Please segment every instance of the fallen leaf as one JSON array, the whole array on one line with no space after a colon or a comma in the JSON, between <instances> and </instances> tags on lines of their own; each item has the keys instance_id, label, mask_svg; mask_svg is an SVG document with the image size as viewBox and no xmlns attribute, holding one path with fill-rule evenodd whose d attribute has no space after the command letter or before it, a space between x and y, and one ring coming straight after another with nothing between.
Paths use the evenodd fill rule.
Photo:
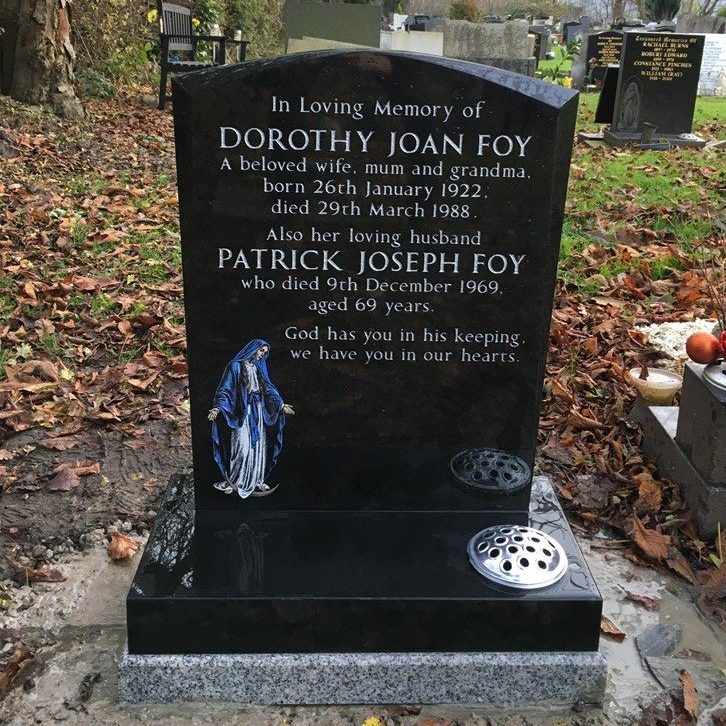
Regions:
<instances>
[{"instance_id":1,"label":"fallen leaf","mask_svg":"<svg viewBox=\"0 0 726 726\"><path fill-rule=\"evenodd\" d=\"M36 301L37 299L36 292L34 287L32 283L29 281L24 284L23 289L24 293L32 300Z\"/></svg>"},{"instance_id":2,"label":"fallen leaf","mask_svg":"<svg viewBox=\"0 0 726 726\"><path fill-rule=\"evenodd\" d=\"M163 318L157 315L142 313L131 318L130 322L134 328L148 328L156 326L163 322Z\"/></svg>"},{"instance_id":3,"label":"fallen leaf","mask_svg":"<svg viewBox=\"0 0 726 726\"><path fill-rule=\"evenodd\" d=\"M600 629L602 633L611 637L620 643L626 638L626 634L619 629L610 619L603 615L601 615Z\"/></svg>"},{"instance_id":4,"label":"fallen leaf","mask_svg":"<svg viewBox=\"0 0 726 726\"><path fill-rule=\"evenodd\" d=\"M13 682L24 668L28 666L34 658L34 654L25 646L19 646L14 651L9 661L0 675L0 691L7 691Z\"/></svg>"},{"instance_id":5,"label":"fallen leaf","mask_svg":"<svg viewBox=\"0 0 726 726\"><path fill-rule=\"evenodd\" d=\"M703 593L707 600L714 601L719 600L726 597L726 564L722 564L718 569L713 570L710 574L703 587Z\"/></svg>"},{"instance_id":6,"label":"fallen leaf","mask_svg":"<svg viewBox=\"0 0 726 726\"><path fill-rule=\"evenodd\" d=\"M645 509L652 511L656 511L660 508L662 501L662 491L660 483L655 480L649 472L644 472L633 477L634 481L639 484L639 497L638 502L642 504Z\"/></svg>"},{"instance_id":7,"label":"fallen leaf","mask_svg":"<svg viewBox=\"0 0 726 726\"><path fill-rule=\"evenodd\" d=\"M684 555L673 547L669 548L669 555L666 563L668 567L692 584L696 584L696 578Z\"/></svg>"},{"instance_id":8,"label":"fallen leaf","mask_svg":"<svg viewBox=\"0 0 726 726\"><path fill-rule=\"evenodd\" d=\"M689 660L693 660L703 662L709 662L712 660L710 656L702 651L691 649L683 649L676 654L675 657Z\"/></svg>"},{"instance_id":9,"label":"fallen leaf","mask_svg":"<svg viewBox=\"0 0 726 726\"><path fill-rule=\"evenodd\" d=\"M683 701L685 710L695 719L698 714L700 703L699 695L691 675L685 670L680 670L680 680L683 690Z\"/></svg>"},{"instance_id":10,"label":"fallen leaf","mask_svg":"<svg viewBox=\"0 0 726 726\"><path fill-rule=\"evenodd\" d=\"M69 468L64 468L59 470L53 478L48 483L47 488L49 491L60 492L58 491L66 492L75 488L81 483L78 474L73 470Z\"/></svg>"},{"instance_id":11,"label":"fallen leaf","mask_svg":"<svg viewBox=\"0 0 726 726\"><path fill-rule=\"evenodd\" d=\"M7 461L12 459L14 455L13 452L11 452L6 449L0 449L0 461Z\"/></svg>"},{"instance_id":12,"label":"fallen leaf","mask_svg":"<svg viewBox=\"0 0 726 726\"><path fill-rule=\"evenodd\" d=\"M59 570L46 567L42 568L34 569L23 566L10 557L6 555L6 559L15 572L23 579L28 582L62 582L66 579Z\"/></svg>"},{"instance_id":13,"label":"fallen leaf","mask_svg":"<svg viewBox=\"0 0 726 726\"><path fill-rule=\"evenodd\" d=\"M65 469L71 471L78 476L83 476L95 474L100 474L100 462L96 462L89 460L79 460L71 462L65 462L59 466L56 470L58 473Z\"/></svg>"},{"instance_id":14,"label":"fallen leaf","mask_svg":"<svg viewBox=\"0 0 726 726\"><path fill-rule=\"evenodd\" d=\"M655 530L647 529L636 515L633 519L633 540L637 547L648 557L657 561L663 561L667 559L671 542L671 537L660 533Z\"/></svg>"},{"instance_id":15,"label":"fallen leaf","mask_svg":"<svg viewBox=\"0 0 726 726\"><path fill-rule=\"evenodd\" d=\"M20 376L34 377L43 380L56 382L60 379L55 365L50 360L30 360L17 367L16 374Z\"/></svg>"},{"instance_id":16,"label":"fallen leaf","mask_svg":"<svg viewBox=\"0 0 726 726\"><path fill-rule=\"evenodd\" d=\"M47 448L60 451L64 451L74 447L81 443L81 437L77 436L58 436L56 437L49 437L41 441L41 445Z\"/></svg>"},{"instance_id":17,"label":"fallen leaf","mask_svg":"<svg viewBox=\"0 0 726 726\"><path fill-rule=\"evenodd\" d=\"M111 541L107 549L109 557L114 560L130 559L139 551L139 543L130 537L122 533L115 532L111 536Z\"/></svg>"},{"instance_id":18,"label":"fallen leaf","mask_svg":"<svg viewBox=\"0 0 726 726\"><path fill-rule=\"evenodd\" d=\"M95 279L78 275L74 275L71 280L71 284L78 289L84 291L93 291L98 287L98 283Z\"/></svg>"},{"instance_id":19,"label":"fallen leaf","mask_svg":"<svg viewBox=\"0 0 726 726\"><path fill-rule=\"evenodd\" d=\"M627 599L642 605L647 609L651 611L659 611L661 606L661 602L659 599L635 593L628 590L624 590L624 593Z\"/></svg>"}]
</instances>

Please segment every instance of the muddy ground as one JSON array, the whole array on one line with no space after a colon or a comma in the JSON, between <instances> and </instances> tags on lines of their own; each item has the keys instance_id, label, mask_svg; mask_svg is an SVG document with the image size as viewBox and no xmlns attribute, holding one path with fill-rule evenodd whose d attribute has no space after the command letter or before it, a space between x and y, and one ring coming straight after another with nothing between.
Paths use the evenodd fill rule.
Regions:
<instances>
[{"instance_id":1,"label":"muddy ground","mask_svg":"<svg viewBox=\"0 0 726 726\"><path fill-rule=\"evenodd\" d=\"M3 496L0 511L0 544L5 552L25 566L36 567L45 565L57 554L83 549L106 534L108 527L117 526L144 536L153 522L156 503L166 486L171 472L187 470L191 461L189 429L171 419L150 421L140 427L140 436L131 438L112 428L88 427L72 436L74 445L62 451L49 448L44 441L56 446L59 437L38 428L8 438L3 447L11 456L19 477ZM49 491L48 481L52 479L54 470L82 461L90 469L97 468L98 472L79 477L81 484L68 491ZM13 569L6 559L0 560L0 580L11 576Z\"/></svg>"}]
</instances>

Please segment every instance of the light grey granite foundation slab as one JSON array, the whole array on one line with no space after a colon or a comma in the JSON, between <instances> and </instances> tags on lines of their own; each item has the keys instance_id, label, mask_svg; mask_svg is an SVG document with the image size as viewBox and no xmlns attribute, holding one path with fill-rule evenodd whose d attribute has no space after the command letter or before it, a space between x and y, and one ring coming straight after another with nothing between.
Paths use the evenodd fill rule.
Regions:
<instances>
[{"instance_id":1,"label":"light grey granite foundation slab","mask_svg":"<svg viewBox=\"0 0 726 726\"><path fill-rule=\"evenodd\" d=\"M122 702L171 702L209 700L270 705L297 704L385 704L390 703L435 704L484 703L493 704L576 703L601 704L605 688L606 666L604 658L597 652L567 653L404 653L176 655L131 655L125 651L121 657L119 679L119 697Z\"/></svg>"}]
</instances>

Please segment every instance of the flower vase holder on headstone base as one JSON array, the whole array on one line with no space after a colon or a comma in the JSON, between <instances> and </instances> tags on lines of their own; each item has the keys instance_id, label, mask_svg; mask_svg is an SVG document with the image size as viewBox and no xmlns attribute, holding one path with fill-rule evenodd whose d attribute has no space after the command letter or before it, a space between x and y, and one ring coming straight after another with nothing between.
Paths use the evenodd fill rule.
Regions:
<instances>
[{"instance_id":1,"label":"flower vase holder on headstone base","mask_svg":"<svg viewBox=\"0 0 726 726\"><path fill-rule=\"evenodd\" d=\"M600 701L604 689L605 663L597 651L602 600L548 482L531 478L576 103L575 92L500 70L448 59L379 52L319 52L182 75L173 82L189 366L194 477L174 477L127 599L128 649L120 664L120 696L127 701L210 699L263 703L327 703ZM469 562L467 543L488 526L532 524L564 546L568 569L556 583L526 592L487 581ZM260 460L272 494L261 490Z\"/></svg>"},{"instance_id":2,"label":"flower vase holder on headstone base","mask_svg":"<svg viewBox=\"0 0 726 726\"><path fill-rule=\"evenodd\" d=\"M648 406L638 401L631 415L644 428L643 452L656 462L662 474L682 485L685 498L697 523L701 536L708 539L715 537L719 523L726 524L726 389L712 385L704 376L705 366L688 361L685 367L679 406Z\"/></svg>"}]
</instances>

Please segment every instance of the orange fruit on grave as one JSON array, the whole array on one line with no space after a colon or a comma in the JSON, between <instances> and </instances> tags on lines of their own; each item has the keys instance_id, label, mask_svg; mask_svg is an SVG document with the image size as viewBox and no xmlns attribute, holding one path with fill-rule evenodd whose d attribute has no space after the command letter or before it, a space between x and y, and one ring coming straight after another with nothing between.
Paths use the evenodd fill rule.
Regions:
<instances>
[{"instance_id":1,"label":"orange fruit on grave","mask_svg":"<svg viewBox=\"0 0 726 726\"><path fill-rule=\"evenodd\" d=\"M706 364L711 364L716 362L721 354L721 347L718 339L713 334L702 332L692 334L688 339L686 343L686 351L690 359L697 363Z\"/></svg>"}]
</instances>

